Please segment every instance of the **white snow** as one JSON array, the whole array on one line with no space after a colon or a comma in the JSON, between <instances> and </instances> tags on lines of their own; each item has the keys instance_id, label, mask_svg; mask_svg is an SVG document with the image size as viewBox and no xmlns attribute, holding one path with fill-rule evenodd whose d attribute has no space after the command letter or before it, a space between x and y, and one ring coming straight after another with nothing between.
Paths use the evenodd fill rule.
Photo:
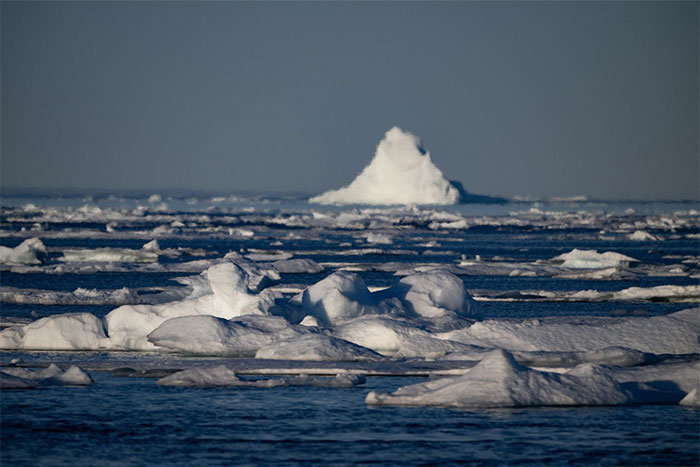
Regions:
<instances>
[{"instance_id":1,"label":"white snow","mask_svg":"<svg viewBox=\"0 0 700 467\"><path fill-rule=\"evenodd\" d=\"M155 305L125 305L110 312L105 318L107 330L114 346L126 349L153 350L154 346L146 340L146 336L167 320L172 318L195 315L208 315L227 319L248 314L264 315L274 303L274 296L266 290L256 295L250 289L248 275L241 267L233 263L225 262L212 266L199 276L191 279L192 293L183 300Z\"/></svg>"},{"instance_id":2,"label":"white snow","mask_svg":"<svg viewBox=\"0 0 700 467\"><path fill-rule=\"evenodd\" d=\"M302 300L303 309L306 313L316 318L318 322L326 326L331 326L339 320L356 318L363 315L384 313L390 311L391 307L390 303L380 301L370 293L363 279L356 274L340 271L332 274L303 291Z\"/></svg>"},{"instance_id":3,"label":"white snow","mask_svg":"<svg viewBox=\"0 0 700 467\"><path fill-rule=\"evenodd\" d=\"M351 184L343 188L326 192L309 200L313 203L326 204L361 204L384 205L432 204L441 205L454 204L460 201L460 191L450 183L432 161L429 153L423 151L419 139L415 136L396 127L388 131L376 150L375 156Z\"/></svg>"},{"instance_id":4,"label":"white snow","mask_svg":"<svg viewBox=\"0 0 700 467\"><path fill-rule=\"evenodd\" d=\"M0 264L41 264L47 257L47 249L39 238L31 238L23 241L21 244L14 248L0 246Z\"/></svg>"},{"instance_id":5,"label":"white snow","mask_svg":"<svg viewBox=\"0 0 700 467\"><path fill-rule=\"evenodd\" d=\"M555 261L563 260L562 267L575 268L598 269L614 267L627 263L637 261L636 259L614 252L609 252L599 253L595 250L581 250L575 249L570 252L562 254L551 259Z\"/></svg>"},{"instance_id":6,"label":"white snow","mask_svg":"<svg viewBox=\"0 0 700 467\"><path fill-rule=\"evenodd\" d=\"M90 313L75 313L73 314L64 314L45 317L24 326L11 327L0 331L0 349L64 350L89 350L106 349L112 347L106 335L102 321Z\"/></svg>"},{"instance_id":7,"label":"white snow","mask_svg":"<svg viewBox=\"0 0 700 467\"><path fill-rule=\"evenodd\" d=\"M408 310L420 316L431 318L447 313L453 313L457 316L475 318L479 317L478 305L471 297L466 290L462 279L448 272L442 270L426 271L404 277L395 285L380 293L381 295L399 298Z\"/></svg>"}]
</instances>

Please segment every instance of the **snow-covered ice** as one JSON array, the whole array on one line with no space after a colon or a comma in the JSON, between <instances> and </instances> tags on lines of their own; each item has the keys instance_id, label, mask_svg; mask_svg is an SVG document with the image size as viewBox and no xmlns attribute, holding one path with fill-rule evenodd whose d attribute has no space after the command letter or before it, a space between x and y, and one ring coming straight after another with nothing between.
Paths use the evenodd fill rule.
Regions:
<instances>
[{"instance_id":1,"label":"snow-covered ice","mask_svg":"<svg viewBox=\"0 0 700 467\"><path fill-rule=\"evenodd\" d=\"M324 361L370 361L384 358L373 351L345 340L322 334L307 334L299 337L277 342L260 348L255 355L256 358L265 359Z\"/></svg>"},{"instance_id":2,"label":"snow-covered ice","mask_svg":"<svg viewBox=\"0 0 700 467\"><path fill-rule=\"evenodd\" d=\"M615 267L626 263L639 261L631 257L614 252L609 252L599 253L594 250L581 250L575 249L567 253L561 254L551 259L554 261L563 261L562 266L570 268L579 268L594 269Z\"/></svg>"},{"instance_id":3,"label":"snow-covered ice","mask_svg":"<svg viewBox=\"0 0 700 467\"><path fill-rule=\"evenodd\" d=\"M534 370L518 364L510 353L501 350L494 350L463 376L445 378L403 387L391 394L382 394L371 391L366 398L367 405L400 405L419 406L423 405L468 408L577 405L611 405L673 401L676 394L668 394L642 384L634 383L621 384L616 381L601 367L589 364L580 365L564 374Z\"/></svg>"},{"instance_id":4,"label":"snow-covered ice","mask_svg":"<svg viewBox=\"0 0 700 467\"><path fill-rule=\"evenodd\" d=\"M0 246L0 264L40 264L47 258L47 249L39 238L31 238L23 241L21 244L14 248Z\"/></svg>"}]
</instances>

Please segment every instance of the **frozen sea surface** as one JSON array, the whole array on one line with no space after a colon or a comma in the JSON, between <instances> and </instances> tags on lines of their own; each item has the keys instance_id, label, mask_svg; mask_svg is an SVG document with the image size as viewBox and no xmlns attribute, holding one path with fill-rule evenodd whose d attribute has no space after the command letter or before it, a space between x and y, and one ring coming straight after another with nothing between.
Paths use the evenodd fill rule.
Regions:
<instances>
[{"instance_id":1,"label":"frozen sea surface","mask_svg":"<svg viewBox=\"0 0 700 467\"><path fill-rule=\"evenodd\" d=\"M611 324L667 316L700 303L700 222L698 202L652 203L587 201L515 202L499 205L457 205L442 207L332 207L307 204L307 196L179 194L13 194L3 197L0 213L0 245L13 250L28 239L40 239L46 250L29 249L20 256L5 255L0 268L0 328L5 328L67 313L88 313L101 319L121 305L153 305L185 298L190 281L224 260L247 266L256 294L266 291L295 313L301 310L301 292L339 270L358 275L372 292L396 285L404 277L438 268L457 275L478 306L484 328L532 334L552 323L565 326L609 319ZM440 463L513 464L523 462L558 465L573 462L597 465L697 465L700 461L700 411L676 404L456 410L436 407L369 407L364 400L370 391L386 395L436 375L464 374L486 353L466 345L476 334L453 331L465 341L438 346L439 322L430 333L410 334L402 351L421 352L421 346L432 345L431 358L392 359L370 363L334 362L271 362L163 352L43 352L15 349L0 351L0 365L36 369L55 363L65 369L74 364L89 372L96 384L78 387L41 384L30 390L3 390L0 399L0 462L4 465L125 464L198 465L332 463L431 464ZM234 365L243 381L319 372L327 378L347 369L368 375L366 383L347 388L287 384L279 387L178 388L157 384L158 379L179 369L224 362ZM682 355L643 355L625 349L611 351L630 359L624 368L600 370L620 378L661 378L667 368L698 362L699 346ZM590 354L513 352L518 362L578 361ZM351 326L340 325L324 332L360 339ZM452 360L434 356L450 351ZM390 321L366 321L370 327ZM168 339L178 339L178 327Z\"/></svg>"}]
</instances>

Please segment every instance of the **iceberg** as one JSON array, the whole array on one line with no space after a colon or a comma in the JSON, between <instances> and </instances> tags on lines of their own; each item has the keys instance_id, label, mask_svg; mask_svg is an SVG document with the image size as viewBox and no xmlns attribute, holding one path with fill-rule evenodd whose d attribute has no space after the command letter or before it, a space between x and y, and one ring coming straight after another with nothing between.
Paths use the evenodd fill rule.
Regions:
<instances>
[{"instance_id":1,"label":"iceberg","mask_svg":"<svg viewBox=\"0 0 700 467\"><path fill-rule=\"evenodd\" d=\"M412 204L425 205L449 205L467 201L478 202L503 202L503 200L486 196L470 195L463 188L459 182L448 181L432 160L429 153L424 150L418 137L397 127L394 127L387 132L377 148L373 159L348 186L335 190L331 190L310 199L310 203L329 204L408 205Z\"/></svg>"}]
</instances>

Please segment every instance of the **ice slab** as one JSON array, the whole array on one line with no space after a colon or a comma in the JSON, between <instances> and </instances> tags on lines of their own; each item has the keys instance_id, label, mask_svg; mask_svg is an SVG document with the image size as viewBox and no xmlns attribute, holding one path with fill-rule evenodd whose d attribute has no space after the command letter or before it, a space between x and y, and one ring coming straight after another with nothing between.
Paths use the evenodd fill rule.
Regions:
<instances>
[{"instance_id":1,"label":"ice slab","mask_svg":"<svg viewBox=\"0 0 700 467\"><path fill-rule=\"evenodd\" d=\"M700 333L700 308L694 308L663 316L618 318L594 317L570 317L517 320L484 320L462 329L441 333L437 337L488 348L498 348L510 350L545 351L593 351L617 346L655 354L684 354L697 353L700 349L699 339Z\"/></svg>"},{"instance_id":2,"label":"ice slab","mask_svg":"<svg viewBox=\"0 0 700 467\"><path fill-rule=\"evenodd\" d=\"M581 250L575 249L567 253L561 254L551 259L554 261L563 261L562 266L570 268L601 269L615 267L626 263L639 261L631 257L614 252L609 252L599 253L595 250Z\"/></svg>"},{"instance_id":3,"label":"ice slab","mask_svg":"<svg viewBox=\"0 0 700 467\"><path fill-rule=\"evenodd\" d=\"M0 388L28 388L40 385L81 386L91 385L95 383L90 375L77 366L71 366L64 371L54 364L50 364L46 369L40 370L31 370L24 368L4 367L0 369ZM5 379L8 375L12 377Z\"/></svg>"},{"instance_id":4,"label":"ice slab","mask_svg":"<svg viewBox=\"0 0 700 467\"><path fill-rule=\"evenodd\" d=\"M157 380L158 385L184 387L235 387L258 388L268 388L294 386L316 386L342 388L354 387L365 383L365 376L361 374L339 373L331 378L312 376L303 373L289 378L281 377L265 379L241 379L234 369L226 365L217 365L213 366L199 366L180 371Z\"/></svg>"},{"instance_id":5,"label":"ice slab","mask_svg":"<svg viewBox=\"0 0 700 467\"><path fill-rule=\"evenodd\" d=\"M370 361L383 359L381 355L369 349L332 336L317 334L309 334L287 340L279 341L261 348L255 353L255 358L264 359L296 360L317 361Z\"/></svg>"},{"instance_id":6,"label":"ice slab","mask_svg":"<svg viewBox=\"0 0 700 467\"><path fill-rule=\"evenodd\" d=\"M90 313L76 313L45 317L23 326L10 327L0 331L0 349L64 350L89 350L110 349L112 345L106 334L102 321Z\"/></svg>"},{"instance_id":7,"label":"ice slab","mask_svg":"<svg viewBox=\"0 0 700 467\"><path fill-rule=\"evenodd\" d=\"M510 354L500 349L489 354L463 376L451 377L403 387L390 394L382 394L371 391L366 398L367 405L378 405L439 406L461 408L514 407L536 406L611 405L672 401L675 396L637 383L620 384L607 374L604 368L589 364L582 365L564 374L534 370L518 364Z\"/></svg>"},{"instance_id":8,"label":"ice slab","mask_svg":"<svg viewBox=\"0 0 700 467\"><path fill-rule=\"evenodd\" d=\"M48 254L45 246L39 238L31 238L23 241L21 244L14 248L0 246L0 264L28 264L26 265L40 264L47 258Z\"/></svg>"},{"instance_id":9,"label":"ice slab","mask_svg":"<svg viewBox=\"0 0 700 467\"><path fill-rule=\"evenodd\" d=\"M302 336L310 332L306 327L290 325L284 318L272 316L248 315L229 320L206 315L204 316L188 316L170 319L164 322L147 336L149 342L160 348L197 355L247 357L255 356L258 349L271 345L276 342Z\"/></svg>"}]
</instances>

